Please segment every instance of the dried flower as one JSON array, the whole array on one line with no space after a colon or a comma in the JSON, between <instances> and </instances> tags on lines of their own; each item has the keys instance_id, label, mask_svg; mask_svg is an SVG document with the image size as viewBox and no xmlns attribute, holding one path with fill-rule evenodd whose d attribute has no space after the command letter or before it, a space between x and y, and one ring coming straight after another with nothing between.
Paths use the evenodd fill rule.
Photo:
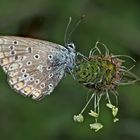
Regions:
<instances>
[{"instance_id":1,"label":"dried flower","mask_svg":"<svg viewBox=\"0 0 140 140\"><path fill-rule=\"evenodd\" d=\"M106 106L111 109L115 107L115 106L109 103L107 103Z\"/></svg>"},{"instance_id":2,"label":"dried flower","mask_svg":"<svg viewBox=\"0 0 140 140\"><path fill-rule=\"evenodd\" d=\"M113 121L114 123L120 120L118 118L114 118Z\"/></svg>"},{"instance_id":3,"label":"dried flower","mask_svg":"<svg viewBox=\"0 0 140 140\"><path fill-rule=\"evenodd\" d=\"M75 122L79 122L80 123L84 121L84 118L82 114L78 114L80 115L74 115L73 118Z\"/></svg>"},{"instance_id":4,"label":"dried flower","mask_svg":"<svg viewBox=\"0 0 140 140\"><path fill-rule=\"evenodd\" d=\"M103 129L103 125L100 123L92 123L94 124L90 124L90 129L94 129L95 131L96 132L100 130L102 127Z\"/></svg>"},{"instance_id":5,"label":"dried flower","mask_svg":"<svg viewBox=\"0 0 140 140\"><path fill-rule=\"evenodd\" d=\"M112 109L112 113L115 118L118 112L118 108L117 107L113 107Z\"/></svg>"},{"instance_id":6,"label":"dried flower","mask_svg":"<svg viewBox=\"0 0 140 140\"><path fill-rule=\"evenodd\" d=\"M99 115L99 114L91 110L90 109L90 113L88 113L89 115L95 117L96 119Z\"/></svg>"}]
</instances>

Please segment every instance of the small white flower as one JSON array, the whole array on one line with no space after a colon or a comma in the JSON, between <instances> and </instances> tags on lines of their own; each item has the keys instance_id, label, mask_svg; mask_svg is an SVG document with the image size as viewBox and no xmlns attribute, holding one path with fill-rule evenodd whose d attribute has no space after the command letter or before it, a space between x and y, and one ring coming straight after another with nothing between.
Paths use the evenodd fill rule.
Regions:
<instances>
[{"instance_id":1,"label":"small white flower","mask_svg":"<svg viewBox=\"0 0 140 140\"><path fill-rule=\"evenodd\" d=\"M90 129L94 129L95 131L96 132L100 130L102 127L103 129L103 125L100 123L92 123L94 124L90 124Z\"/></svg>"},{"instance_id":2,"label":"small white flower","mask_svg":"<svg viewBox=\"0 0 140 140\"><path fill-rule=\"evenodd\" d=\"M91 110L90 109L90 113L88 113L89 115L95 117L96 119L99 115L99 114Z\"/></svg>"},{"instance_id":3,"label":"small white flower","mask_svg":"<svg viewBox=\"0 0 140 140\"><path fill-rule=\"evenodd\" d=\"M116 116L118 112L118 108L113 105L109 103L107 103L106 106L111 109L112 109L112 115L115 117Z\"/></svg>"},{"instance_id":4,"label":"small white flower","mask_svg":"<svg viewBox=\"0 0 140 140\"><path fill-rule=\"evenodd\" d=\"M112 113L114 117L116 116L118 112L118 108L117 107L113 107L112 109Z\"/></svg>"},{"instance_id":5,"label":"small white flower","mask_svg":"<svg viewBox=\"0 0 140 140\"><path fill-rule=\"evenodd\" d=\"M80 115L74 115L73 118L75 122L79 122L80 123L84 121L84 118L82 114L78 114Z\"/></svg>"},{"instance_id":6,"label":"small white flower","mask_svg":"<svg viewBox=\"0 0 140 140\"><path fill-rule=\"evenodd\" d=\"M107 103L106 106L111 109L115 107L115 106L109 103Z\"/></svg>"},{"instance_id":7,"label":"small white flower","mask_svg":"<svg viewBox=\"0 0 140 140\"><path fill-rule=\"evenodd\" d=\"M118 118L114 118L113 121L114 123L120 120Z\"/></svg>"}]
</instances>

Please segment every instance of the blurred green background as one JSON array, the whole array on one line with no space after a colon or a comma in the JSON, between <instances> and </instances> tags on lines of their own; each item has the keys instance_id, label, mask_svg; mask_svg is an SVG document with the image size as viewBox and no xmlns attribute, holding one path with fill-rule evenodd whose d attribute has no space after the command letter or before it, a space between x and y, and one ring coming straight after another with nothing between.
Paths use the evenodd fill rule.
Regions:
<instances>
[{"instance_id":1,"label":"blurred green background","mask_svg":"<svg viewBox=\"0 0 140 140\"><path fill-rule=\"evenodd\" d=\"M137 59L136 66L132 71L140 77L140 1L136 0L115 0L117 1L108 0L104 1L100 0L22 0L0 0L0 35L12 35L23 36L42 39L58 43L63 45L64 32L70 15L73 18L72 23L72 27L83 14L87 15L84 20L76 30L70 39L75 43L77 50L86 55L87 55L97 40L99 40L107 45L110 50L113 54L123 54L132 56L136 61ZM0 68L0 140L64 140L86 140L106 140L104 139L113 140L140 140L140 86L136 85L127 86L119 88L119 115L120 121L115 124L112 121L111 113L105 106L104 100L101 101L101 115L100 122L104 123L104 128L97 133L89 129L89 123L92 121L86 112L85 122L81 124L74 123L72 119L74 114L78 114L86 102L87 90L72 79L72 77L68 75L59 83L59 85L51 95L38 102L32 100L32 99L23 97L12 90L7 83L6 76ZM131 61L127 59L128 66L132 65Z\"/></svg>"}]
</instances>

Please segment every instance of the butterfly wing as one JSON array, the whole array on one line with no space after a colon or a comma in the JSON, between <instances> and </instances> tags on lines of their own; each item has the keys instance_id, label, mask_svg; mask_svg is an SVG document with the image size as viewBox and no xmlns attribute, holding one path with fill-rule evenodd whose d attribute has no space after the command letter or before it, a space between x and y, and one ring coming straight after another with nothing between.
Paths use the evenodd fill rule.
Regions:
<instances>
[{"instance_id":1,"label":"butterfly wing","mask_svg":"<svg viewBox=\"0 0 140 140\"><path fill-rule=\"evenodd\" d=\"M39 40L35 39L19 37L5 36L0 36L0 64L5 72L8 76L8 81L11 87L17 91L17 92L26 96L32 96L33 99L39 99L46 95L50 94L54 89L62 78L64 74L65 70L65 63L66 59L65 54L65 49L64 47L57 44L46 41Z\"/></svg>"}]
</instances>

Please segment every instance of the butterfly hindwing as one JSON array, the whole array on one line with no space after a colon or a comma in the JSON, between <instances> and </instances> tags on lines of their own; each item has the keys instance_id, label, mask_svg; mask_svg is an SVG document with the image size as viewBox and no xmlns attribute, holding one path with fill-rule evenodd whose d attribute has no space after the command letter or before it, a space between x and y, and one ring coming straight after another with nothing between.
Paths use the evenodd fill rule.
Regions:
<instances>
[{"instance_id":1,"label":"butterfly hindwing","mask_svg":"<svg viewBox=\"0 0 140 140\"><path fill-rule=\"evenodd\" d=\"M35 39L26 38L18 37L13 37L3 36L5 37L0 37L0 64L8 76L8 81L11 87L20 93L26 96L32 96L33 99L38 99L45 95L50 94L54 89L57 85L63 76L64 75L65 63L64 65L65 59L65 55L60 51L65 48L57 44L46 41L39 40Z\"/></svg>"}]
</instances>

